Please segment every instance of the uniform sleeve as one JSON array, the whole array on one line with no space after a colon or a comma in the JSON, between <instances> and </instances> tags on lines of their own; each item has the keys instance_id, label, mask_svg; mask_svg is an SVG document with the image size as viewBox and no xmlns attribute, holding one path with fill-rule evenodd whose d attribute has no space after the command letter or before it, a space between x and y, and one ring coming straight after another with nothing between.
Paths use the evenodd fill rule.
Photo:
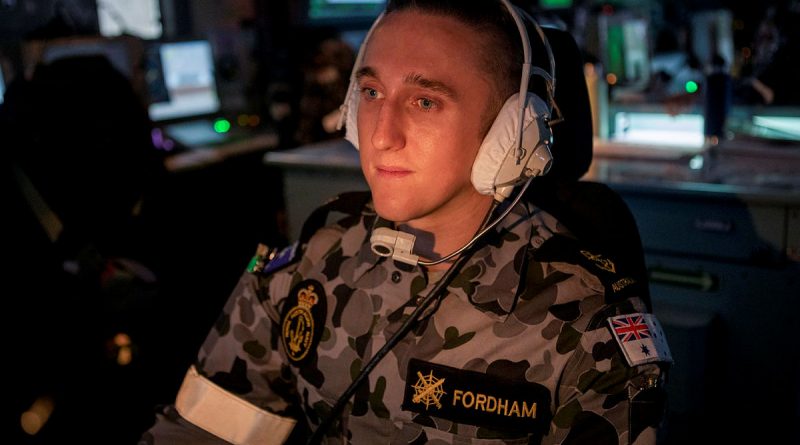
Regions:
<instances>
[{"instance_id":1,"label":"uniform sleeve","mask_svg":"<svg viewBox=\"0 0 800 445\"><path fill-rule=\"evenodd\" d=\"M659 324L649 312L642 295L647 295L647 282L630 260L623 261L583 244L578 239L554 234L535 252L534 257L567 278L557 284L560 292L570 295L573 301L579 301L580 314L559 330L558 352L570 354L561 370L553 394L553 416L549 433L543 440L543 444L581 444L606 445L653 444L664 414L666 398L663 386L665 371L672 359ZM628 329L641 333L652 321L659 341L654 334L646 341L629 341L611 333L611 324L623 318L632 324Z\"/></svg>"},{"instance_id":2,"label":"uniform sleeve","mask_svg":"<svg viewBox=\"0 0 800 445\"><path fill-rule=\"evenodd\" d=\"M163 444L186 445L192 444L197 445L214 445L227 444L230 443L198 427L182 418L173 405L169 405L160 408L156 414L156 423L147 431L142 436L137 445L148 445Z\"/></svg>"},{"instance_id":3,"label":"uniform sleeve","mask_svg":"<svg viewBox=\"0 0 800 445\"><path fill-rule=\"evenodd\" d=\"M277 312L270 302L268 289L287 277L282 276L265 278L245 272L201 348L195 365L188 371L174 404L158 414L155 425L143 435L141 444L175 444L260 443L265 444L284 443L294 428L297 419L301 417L294 377L282 359L276 341Z\"/></svg>"},{"instance_id":4,"label":"uniform sleeve","mask_svg":"<svg viewBox=\"0 0 800 445\"><path fill-rule=\"evenodd\" d=\"M606 445L611 444L656 444L656 435L665 409L665 394L663 386L663 363L656 362L633 366L629 365L608 328L600 325L582 335L581 342L564 371L557 392L556 406L550 433L542 443Z\"/></svg>"}]
</instances>

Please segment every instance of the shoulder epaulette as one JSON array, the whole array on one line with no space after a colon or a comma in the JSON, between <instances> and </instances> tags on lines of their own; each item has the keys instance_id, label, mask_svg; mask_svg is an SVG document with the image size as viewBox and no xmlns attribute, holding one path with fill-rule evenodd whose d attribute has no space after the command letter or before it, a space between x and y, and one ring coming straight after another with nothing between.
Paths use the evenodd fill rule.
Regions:
<instances>
[{"instance_id":1,"label":"shoulder epaulette","mask_svg":"<svg viewBox=\"0 0 800 445\"><path fill-rule=\"evenodd\" d=\"M553 262L562 262L579 265L598 278L606 289L606 303L613 304L634 296L640 297L648 301L647 276L638 276L627 268L624 262L620 261L604 252L582 245L580 240L562 235L556 234L543 243L534 253L534 259L538 261Z\"/></svg>"}]
</instances>

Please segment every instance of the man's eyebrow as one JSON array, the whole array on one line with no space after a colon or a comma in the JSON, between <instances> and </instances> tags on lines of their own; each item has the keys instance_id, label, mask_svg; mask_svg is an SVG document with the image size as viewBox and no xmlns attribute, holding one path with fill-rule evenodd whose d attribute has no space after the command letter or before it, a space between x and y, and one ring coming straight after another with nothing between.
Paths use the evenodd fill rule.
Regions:
<instances>
[{"instance_id":1,"label":"man's eyebrow","mask_svg":"<svg viewBox=\"0 0 800 445\"><path fill-rule=\"evenodd\" d=\"M416 73L412 73L405 77L404 82L410 84L442 94L455 100L458 96L454 90L444 82L432 79L425 78L423 75Z\"/></svg>"},{"instance_id":2,"label":"man's eyebrow","mask_svg":"<svg viewBox=\"0 0 800 445\"><path fill-rule=\"evenodd\" d=\"M356 79L360 79L364 77L370 77L377 78L377 73L372 67L366 66L359 69L356 74Z\"/></svg>"},{"instance_id":3,"label":"man's eyebrow","mask_svg":"<svg viewBox=\"0 0 800 445\"><path fill-rule=\"evenodd\" d=\"M375 77L375 70L368 66L366 66L359 68L356 72L356 79L359 79L363 77Z\"/></svg>"},{"instance_id":4,"label":"man's eyebrow","mask_svg":"<svg viewBox=\"0 0 800 445\"><path fill-rule=\"evenodd\" d=\"M433 91L451 98L456 99L458 96L454 90L444 82L427 78L418 73L412 73L404 77L404 83L417 86L421 88ZM371 66L366 66L359 69L356 73L356 79L361 79L367 77L378 78L377 72Z\"/></svg>"}]
</instances>

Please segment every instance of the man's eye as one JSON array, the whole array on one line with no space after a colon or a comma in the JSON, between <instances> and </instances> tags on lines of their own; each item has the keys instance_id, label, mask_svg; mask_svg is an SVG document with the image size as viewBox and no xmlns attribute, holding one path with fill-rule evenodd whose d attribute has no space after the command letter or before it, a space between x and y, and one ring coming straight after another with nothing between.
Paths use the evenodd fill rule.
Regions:
<instances>
[{"instance_id":1,"label":"man's eye","mask_svg":"<svg viewBox=\"0 0 800 445\"><path fill-rule=\"evenodd\" d=\"M367 98L374 99L379 97L379 95L378 91L372 88L364 87L366 88L362 88L362 94L364 94Z\"/></svg>"},{"instance_id":2,"label":"man's eye","mask_svg":"<svg viewBox=\"0 0 800 445\"><path fill-rule=\"evenodd\" d=\"M433 100L426 98L421 98L417 100L417 105L424 110L429 110L435 107L435 103Z\"/></svg>"}]
</instances>

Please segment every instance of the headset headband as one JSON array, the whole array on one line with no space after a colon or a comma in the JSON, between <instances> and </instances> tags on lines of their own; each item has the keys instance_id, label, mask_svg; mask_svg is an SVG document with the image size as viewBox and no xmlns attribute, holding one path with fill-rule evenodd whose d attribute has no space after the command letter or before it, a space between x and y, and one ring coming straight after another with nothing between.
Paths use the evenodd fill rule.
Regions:
<instances>
[{"instance_id":1,"label":"headset headband","mask_svg":"<svg viewBox=\"0 0 800 445\"><path fill-rule=\"evenodd\" d=\"M552 108L554 103L555 87L555 62L550 45L541 27L532 16L522 9L516 7L508 0L500 0L514 21L521 39L523 50L523 61L519 92L519 114L517 158L521 159L523 155L522 138L524 115L530 78L534 74L541 76L545 81L547 86L548 106L552 115ZM378 25L385 15L383 11L376 19L368 31L358 51L351 74L345 101L340 107L340 114L336 129L341 130L345 123L349 112L358 110L349 110L349 99L351 95L356 93L357 85L356 75L362 64L367 44ZM531 47L528 33L520 13L534 25L548 55L550 72L548 72L537 66L532 65Z\"/></svg>"}]
</instances>

